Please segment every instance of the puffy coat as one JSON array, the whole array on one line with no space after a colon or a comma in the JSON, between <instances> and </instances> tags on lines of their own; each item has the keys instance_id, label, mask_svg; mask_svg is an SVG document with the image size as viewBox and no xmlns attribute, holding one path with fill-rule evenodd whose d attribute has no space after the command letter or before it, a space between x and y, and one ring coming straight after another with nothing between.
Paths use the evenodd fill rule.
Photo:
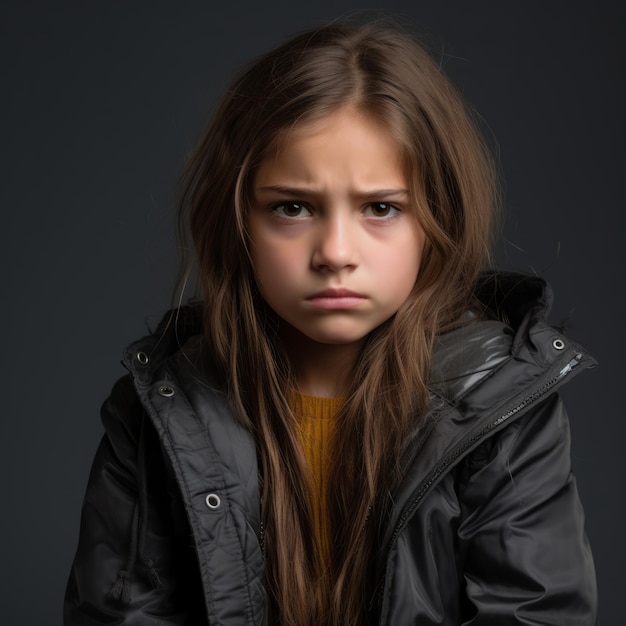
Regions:
<instances>
[{"instance_id":1,"label":"puffy coat","mask_svg":"<svg viewBox=\"0 0 626 626\"><path fill-rule=\"evenodd\" d=\"M476 292L491 313L440 336L434 353L431 390L432 409L407 440L403 462L404 472L376 562L377 580L370 608L380 625L594 625L596 593L592 556L584 531L584 518L571 469L568 419L556 389L594 361L584 351L545 323L551 293L540 278L503 274L484 276ZM98 624L196 624L261 626L269 623L263 568L257 459L252 436L235 423L223 394L216 387L197 327L188 321L142 339L128 348L123 360L130 373L118 383L101 411L106 432L96 455L85 496L79 543L66 593L64 617L66 626Z\"/></svg>"}]
</instances>

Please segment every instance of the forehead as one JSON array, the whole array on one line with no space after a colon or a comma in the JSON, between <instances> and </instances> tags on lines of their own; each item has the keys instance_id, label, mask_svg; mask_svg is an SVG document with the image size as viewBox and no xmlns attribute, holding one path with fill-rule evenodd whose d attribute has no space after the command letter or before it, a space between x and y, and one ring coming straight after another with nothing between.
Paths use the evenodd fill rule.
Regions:
<instances>
[{"instance_id":1,"label":"forehead","mask_svg":"<svg viewBox=\"0 0 626 626\"><path fill-rule=\"evenodd\" d=\"M278 134L265 152L258 170L266 171L284 169L286 173L309 167L318 169L335 167L339 170L351 166L373 176L377 173L388 175L393 172L399 176L405 176L407 172L404 146L398 142L388 126L373 116L353 107L343 107L327 115L304 121L285 129Z\"/></svg>"},{"instance_id":2,"label":"forehead","mask_svg":"<svg viewBox=\"0 0 626 626\"><path fill-rule=\"evenodd\" d=\"M327 111L314 112L280 130L271 143L272 150L277 151L293 140L319 133L335 122L343 123L351 121L359 121L382 134L394 138L394 133L390 126L378 116L353 104L346 104Z\"/></svg>"}]
</instances>

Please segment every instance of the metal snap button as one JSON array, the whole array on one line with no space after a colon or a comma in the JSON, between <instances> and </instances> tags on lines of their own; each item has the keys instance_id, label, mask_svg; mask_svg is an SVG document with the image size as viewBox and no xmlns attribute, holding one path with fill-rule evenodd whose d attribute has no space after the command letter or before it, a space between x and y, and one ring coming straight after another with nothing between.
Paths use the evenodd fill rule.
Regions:
<instances>
[{"instance_id":1,"label":"metal snap button","mask_svg":"<svg viewBox=\"0 0 626 626\"><path fill-rule=\"evenodd\" d=\"M158 392L159 394L165 397L172 397L175 393L174 389L168 386L163 386L159 387Z\"/></svg>"},{"instance_id":2,"label":"metal snap button","mask_svg":"<svg viewBox=\"0 0 626 626\"><path fill-rule=\"evenodd\" d=\"M144 352L141 351L136 354L136 360L142 365L147 365L149 361L149 359L148 355Z\"/></svg>"},{"instance_id":3,"label":"metal snap button","mask_svg":"<svg viewBox=\"0 0 626 626\"><path fill-rule=\"evenodd\" d=\"M206 496L205 500L206 504L210 509L214 510L219 508L221 504L221 500L219 496L215 493L211 493Z\"/></svg>"},{"instance_id":4,"label":"metal snap button","mask_svg":"<svg viewBox=\"0 0 626 626\"><path fill-rule=\"evenodd\" d=\"M553 347L557 350L562 350L565 348L565 344L563 340L559 338L555 339L554 339L552 343Z\"/></svg>"}]
</instances>

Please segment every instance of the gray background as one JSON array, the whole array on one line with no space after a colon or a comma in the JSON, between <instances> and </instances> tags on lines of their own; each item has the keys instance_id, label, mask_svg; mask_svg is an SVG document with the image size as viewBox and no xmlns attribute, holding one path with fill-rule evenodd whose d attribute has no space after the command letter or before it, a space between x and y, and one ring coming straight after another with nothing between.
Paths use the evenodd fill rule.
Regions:
<instances>
[{"instance_id":1,"label":"gray background","mask_svg":"<svg viewBox=\"0 0 626 626\"><path fill-rule=\"evenodd\" d=\"M352 9L382 7L378 3L321 0L307 4L235 2L35 2L31 0L0 4L2 183L0 187L2 276L2 379L6 388L0 421L1 540L0 621L4 624L60 624L62 596L77 537L81 501L93 452L102 433L97 410L114 380L123 373L119 360L124 344L144 333L146 316L159 316L169 305L176 264L173 224L175 179L234 68L298 30L328 21ZM623 350L624 222L622 183L624 176L624 23L618 2L481 2L428 0L385 3L383 8L420 27L450 75L486 121L505 176L506 218L497 252L500 266L540 272L552 282L557 296L553 319L570 318L570 333L596 356L602 366L579 377L565 390L574 436L573 459L597 565L603 625L623 624L624 497L622 452L626 433L620 389L624 386Z\"/></svg>"}]
</instances>

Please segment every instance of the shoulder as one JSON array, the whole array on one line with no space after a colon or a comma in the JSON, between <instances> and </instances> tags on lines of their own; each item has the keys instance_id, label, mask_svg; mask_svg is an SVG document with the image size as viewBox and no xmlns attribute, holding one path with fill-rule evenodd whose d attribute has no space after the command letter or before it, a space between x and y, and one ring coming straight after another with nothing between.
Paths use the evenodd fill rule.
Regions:
<instances>
[{"instance_id":1,"label":"shoulder","mask_svg":"<svg viewBox=\"0 0 626 626\"><path fill-rule=\"evenodd\" d=\"M477 288L477 308L463 325L438 337L433 356L431 383L431 413L421 422L423 434L422 453L434 459L451 459L449 467L461 461L462 473L472 472L487 460L505 460L511 453L530 454L532 450L546 450L546 446L560 446L565 441L569 455L569 434L567 417L558 393L559 389L588 367L595 366L595 360L578 344L550 326L546 319L551 297L545 281L536 278L510 274L498 275L485 275ZM414 449L408 456L414 459L416 446L410 446Z\"/></svg>"},{"instance_id":2,"label":"shoulder","mask_svg":"<svg viewBox=\"0 0 626 626\"><path fill-rule=\"evenodd\" d=\"M501 481L511 478L512 467L533 467L538 473L534 474L538 483L550 476L560 484L565 484L571 471L569 420L558 390L586 368L595 366L596 362L579 344L549 324L547 318L552 300L552 293L548 284L539 277L508 273L491 273L482 276L476 288L478 313L470 323L442 338L440 349L444 358L435 356L442 364L436 389L456 422L469 424L473 416L479 426L471 432L476 444L469 447L459 466L460 485L466 484L470 476L480 473L482 486L493 484L495 489ZM552 467L547 469L541 459L548 459Z\"/></svg>"}]
</instances>

